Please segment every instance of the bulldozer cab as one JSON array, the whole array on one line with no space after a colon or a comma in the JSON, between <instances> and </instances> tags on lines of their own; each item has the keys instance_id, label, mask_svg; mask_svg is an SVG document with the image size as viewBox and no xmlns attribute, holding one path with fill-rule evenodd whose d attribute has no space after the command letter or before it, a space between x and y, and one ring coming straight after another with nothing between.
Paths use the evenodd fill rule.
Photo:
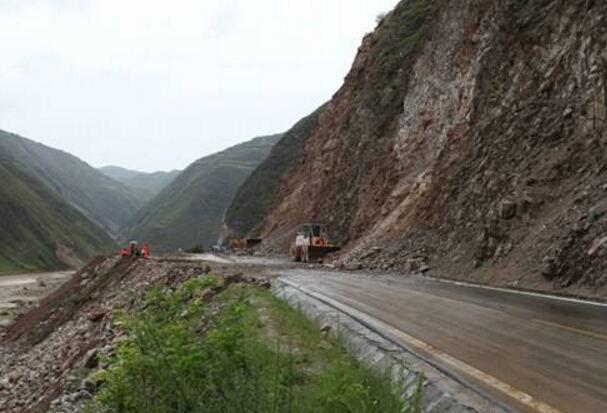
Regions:
<instances>
[{"instance_id":1,"label":"bulldozer cab","mask_svg":"<svg viewBox=\"0 0 607 413\"><path fill-rule=\"evenodd\" d=\"M299 234L307 238L326 238L326 230L324 225L320 224L304 224L300 227Z\"/></svg>"}]
</instances>

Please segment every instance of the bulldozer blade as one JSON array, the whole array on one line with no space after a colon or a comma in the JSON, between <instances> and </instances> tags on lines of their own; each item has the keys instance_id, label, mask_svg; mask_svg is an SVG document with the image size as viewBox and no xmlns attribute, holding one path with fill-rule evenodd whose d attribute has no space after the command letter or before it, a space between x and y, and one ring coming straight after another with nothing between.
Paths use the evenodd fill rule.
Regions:
<instances>
[{"instance_id":1,"label":"bulldozer blade","mask_svg":"<svg viewBox=\"0 0 607 413\"><path fill-rule=\"evenodd\" d=\"M340 248L336 246L308 246L308 257L310 262L315 262L322 259L331 253L338 251Z\"/></svg>"}]
</instances>

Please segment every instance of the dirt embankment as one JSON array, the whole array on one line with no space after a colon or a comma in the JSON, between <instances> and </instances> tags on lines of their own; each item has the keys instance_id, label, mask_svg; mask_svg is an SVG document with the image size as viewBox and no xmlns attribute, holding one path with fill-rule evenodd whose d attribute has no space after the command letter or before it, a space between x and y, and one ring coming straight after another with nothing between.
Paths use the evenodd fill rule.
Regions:
<instances>
[{"instance_id":1,"label":"dirt embankment","mask_svg":"<svg viewBox=\"0 0 607 413\"><path fill-rule=\"evenodd\" d=\"M268 243L282 249L290 241L300 222L323 221L346 248L339 258L342 262L361 261L366 267L405 272L430 269L432 275L501 285L560 291L607 298L607 162L607 29L607 6L603 1L571 2L563 0L449 1L414 0L401 2L379 25L375 32L365 38L346 81L323 113L317 130L304 146L301 157L283 181L277 203L268 217L264 235Z\"/></svg>"},{"instance_id":2,"label":"dirt embankment","mask_svg":"<svg viewBox=\"0 0 607 413\"><path fill-rule=\"evenodd\" d=\"M86 388L79 389L80 383L74 381L80 370L98 366L100 355L111 355L121 337L114 325L115 309L120 308L129 309L138 297L142 296L155 285L165 288L174 289L188 279L210 271L208 266L199 261L175 260L150 260L111 257L96 259L74 275L60 287L19 318L0 335L0 411L14 413L26 412L31 413L48 411L52 401L68 391L67 402L77 402L80 397L86 397ZM224 270L219 263L213 272L237 271L239 268Z\"/></svg>"}]
</instances>

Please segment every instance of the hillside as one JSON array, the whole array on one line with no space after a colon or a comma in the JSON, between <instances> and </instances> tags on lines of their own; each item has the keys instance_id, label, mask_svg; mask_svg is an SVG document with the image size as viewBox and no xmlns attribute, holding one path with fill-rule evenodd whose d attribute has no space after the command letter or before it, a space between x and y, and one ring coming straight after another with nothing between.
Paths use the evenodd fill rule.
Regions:
<instances>
[{"instance_id":1,"label":"hillside","mask_svg":"<svg viewBox=\"0 0 607 413\"><path fill-rule=\"evenodd\" d=\"M185 169L179 176L133 217L125 231L131 234L132 239L149 240L155 251L173 251L179 248L187 249L201 243L206 248L215 243L219 235L222 219L237 189L248 176L268 154L281 135L273 135L254 139L198 160Z\"/></svg>"},{"instance_id":2,"label":"hillside","mask_svg":"<svg viewBox=\"0 0 607 413\"><path fill-rule=\"evenodd\" d=\"M8 133L0 130L0 152L3 156L18 160L22 166L56 192L66 201L113 236L118 236L120 228L145 202L146 196L141 191L130 188L103 175L86 163L74 156L59 150L54 149L14 134Z\"/></svg>"},{"instance_id":3,"label":"hillside","mask_svg":"<svg viewBox=\"0 0 607 413\"><path fill-rule=\"evenodd\" d=\"M607 128L607 4L603 2L570 2L563 0L491 0L487 2L412 0L401 2L363 42L349 74L321 117L319 126L302 149L301 156L283 180L276 205L267 218L263 233L268 245L284 248L301 222L311 220L326 222L333 236L340 238L345 248L340 262L361 261L368 267L406 271L430 268L431 275L502 285L557 290L588 295L607 295L607 205L605 200Z\"/></svg>"},{"instance_id":4,"label":"hillside","mask_svg":"<svg viewBox=\"0 0 607 413\"><path fill-rule=\"evenodd\" d=\"M0 230L0 272L15 271L52 270L79 266L96 255L114 250L116 246L106 233L65 202L41 181L30 174L17 162L6 158L3 153L0 157Z\"/></svg>"},{"instance_id":5,"label":"hillside","mask_svg":"<svg viewBox=\"0 0 607 413\"><path fill-rule=\"evenodd\" d=\"M169 172L157 171L159 172L148 173L131 170L116 166L107 166L96 169L106 176L124 184L132 188L136 188L146 193L150 199L157 194L177 177L181 171L175 170Z\"/></svg>"},{"instance_id":6,"label":"hillside","mask_svg":"<svg viewBox=\"0 0 607 413\"><path fill-rule=\"evenodd\" d=\"M322 111L322 107L301 120L288 131L284 135L272 149L269 155L245 181L239 188L225 216L225 222L224 237L242 238L248 236L257 236L264 219L276 198L281 178L299 156L302 146L316 128Z\"/></svg>"}]
</instances>

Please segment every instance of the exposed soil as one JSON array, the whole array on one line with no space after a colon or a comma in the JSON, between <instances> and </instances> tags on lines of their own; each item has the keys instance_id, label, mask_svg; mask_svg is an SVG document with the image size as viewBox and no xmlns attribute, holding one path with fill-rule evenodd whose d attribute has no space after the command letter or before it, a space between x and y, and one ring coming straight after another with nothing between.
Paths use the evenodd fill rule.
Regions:
<instances>
[{"instance_id":1,"label":"exposed soil","mask_svg":"<svg viewBox=\"0 0 607 413\"><path fill-rule=\"evenodd\" d=\"M37 305L22 315L0 335L0 411L10 413L32 412L48 412L52 401L60 397L63 402L78 402L87 397L87 391L78 382L74 383L74 377L86 377L86 371L101 366L100 355L113 355L115 344L121 338L114 326L114 310L118 308L127 309L153 286L174 289L188 279L212 271L226 277L226 282L239 282L243 280L256 280L250 275L257 275L262 283L264 273L257 266L248 264L225 266L187 259L143 259L111 257L102 257L95 260L79 271ZM241 270L246 271L247 277L242 276Z\"/></svg>"},{"instance_id":2,"label":"exposed soil","mask_svg":"<svg viewBox=\"0 0 607 413\"><path fill-rule=\"evenodd\" d=\"M318 221L328 224L331 235L340 240L344 248L336 263L360 263L367 268L405 273L423 271L435 276L499 285L557 291L593 297L607 298L607 105L607 3L594 1L574 2L563 0L494 0L482 2L417 0L401 2L363 42L349 75L320 118L318 129L305 144L301 157L283 180L278 200L268 218L264 234L266 250L285 251L301 222Z\"/></svg>"}]
</instances>

